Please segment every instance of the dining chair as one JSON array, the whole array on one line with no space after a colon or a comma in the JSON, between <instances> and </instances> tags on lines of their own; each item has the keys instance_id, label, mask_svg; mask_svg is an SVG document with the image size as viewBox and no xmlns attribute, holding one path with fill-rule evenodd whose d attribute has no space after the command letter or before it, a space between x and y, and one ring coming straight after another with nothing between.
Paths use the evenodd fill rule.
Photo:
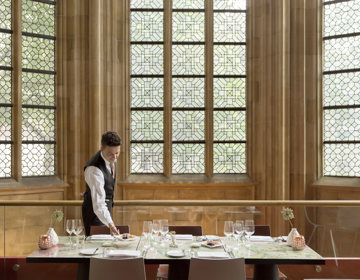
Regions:
<instances>
[{"instance_id":1,"label":"dining chair","mask_svg":"<svg viewBox=\"0 0 360 280\"><path fill-rule=\"evenodd\" d=\"M174 231L178 234L191 234L194 236L201 236L202 234L202 226L196 225L169 225L169 232ZM156 278L157 280L161 280L168 279L169 269L169 265L165 264L160 264L158 270Z\"/></svg>"},{"instance_id":2,"label":"dining chair","mask_svg":"<svg viewBox=\"0 0 360 280\"><path fill-rule=\"evenodd\" d=\"M190 261L189 276L188 280L246 280L245 271L245 265L244 258L218 259L210 259L192 258Z\"/></svg>"},{"instance_id":3,"label":"dining chair","mask_svg":"<svg viewBox=\"0 0 360 280\"><path fill-rule=\"evenodd\" d=\"M146 280L145 272L144 259L142 258L129 258L125 259L117 258L91 258L90 261L89 276L89 280L109 279L126 280Z\"/></svg>"},{"instance_id":4,"label":"dining chair","mask_svg":"<svg viewBox=\"0 0 360 280\"><path fill-rule=\"evenodd\" d=\"M107 226L103 225L99 226L91 226L90 229L90 235L103 234L110 234L110 230ZM129 225L119 225L115 227L119 230L119 233L130 233Z\"/></svg>"},{"instance_id":5,"label":"dining chair","mask_svg":"<svg viewBox=\"0 0 360 280\"><path fill-rule=\"evenodd\" d=\"M253 235L264 236L271 236L271 230L270 225L255 225L255 231ZM246 280L250 280L254 279L254 265L250 264L246 264L245 266L246 274ZM284 280L288 277L286 275L279 270L278 272L279 274L279 280Z\"/></svg>"},{"instance_id":6,"label":"dining chair","mask_svg":"<svg viewBox=\"0 0 360 280\"><path fill-rule=\"evenodd\" d=\"M191 225L187 226L183 225L169 225L169 232L174 231L177 233L175 234L191 234L194 236L201 236L202 234L202 227L197 225Z\"/></svg>"}]
</instances>

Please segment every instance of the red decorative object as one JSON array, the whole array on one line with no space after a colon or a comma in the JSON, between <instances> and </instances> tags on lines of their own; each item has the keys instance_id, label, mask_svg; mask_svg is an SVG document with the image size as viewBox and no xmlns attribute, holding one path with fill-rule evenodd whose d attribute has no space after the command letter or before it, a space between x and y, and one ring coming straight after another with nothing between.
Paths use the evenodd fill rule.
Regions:
<instances>
[{"instance_id":1,"label":"red decorative object","mask_svg":"<svg viewBox=\"0 0 360 280\"><path fill-rule=\"evenodd\" d=\"M293 243L292 246L294 250L303 250L305 247L305 240L304 236L300 235L295 235L293 239Z\"/></svg>"},{"instance_id":2,"label":"red decorative object","mask_svg":"<svg viewBox=\"0 0 360 280\"><path fill-rule=\"evenodd\" d=\"M52 247L53 245L52 239L49 235L45 234L44 235L40 235L39 242L39 248L42 249L47 249Z\"/></svg>"}]
</instances>

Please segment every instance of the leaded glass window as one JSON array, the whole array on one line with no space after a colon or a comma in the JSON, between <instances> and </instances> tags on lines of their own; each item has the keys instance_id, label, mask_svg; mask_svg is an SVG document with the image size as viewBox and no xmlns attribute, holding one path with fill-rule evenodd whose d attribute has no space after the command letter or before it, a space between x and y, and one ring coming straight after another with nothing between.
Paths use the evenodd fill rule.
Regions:
<instances>
[{"instance_id":1,"label":"leaded glass window","mask_svg":"<svg viewBox=\"0 0 360 280\"><path fill-rule=\"evenodd\" d=\"M20 169L21 176L42 176L55 174L55 0L21 0L22 16L12 9L12 0L0 0L0 107L0 178L12 178L12 165ZM13 109L15 100L13 96L15 93L12 87L12 63L14 55L21 58L22 68L20 72L21 80L21 104L17 104L21 108L21 126L12 127L13 114L18 114ZM22 32L21 42L15 42L21 46L21 54L12 54L12 17L16 18L21 20ZM14 146L12 131L17 131L21 136L21 145ZM21 162L11 162L17 160L13 155L14 150L21 153Z\"/></svg>"},{"instance_id":2,"label":"leaded glass window","mask_svg":"<svg viewBox=\"0 0 360 280\"><path fill-rule=\"evenodd\" d=\"M131 47L130 51L131 75L130 79L131 107L131 173L143 173L161 174L170 169L170 174L235 174L246 173L246 5L246 0L171 0L172 7L167 1L131 0L130 35Z\"/></svg>"},{"instance_id":3,"label":"leaded glass window","mask_svg":"<svg viewBox=\"0 0 360 280\"><path fill-rule=\"evenodd\" d=\"M323 6L324 14L324 32L323 41L324 45L323 68L323 124L324 130L323 141L324 139L323 151L324 157L323 172L325 176L360 176L360 24L359 20L360 16L360 1L351 0L349 1L325 1Z\"/></svg>"},{"instance_id":4,"label":"leaded glass window","mask_svg":"<svg viewBox=\"0 0 360 280\"><path fill-rule=\"evenodd\" d=\"M2 0L0 3L0 178L7 178L11 177L11 162L12 140L12 119L11 115L12 109L12 94L11 96L12 88L11 79L12 71L11 48L12 40L11 11L11 0Z\"/></svg>"}]
</instances>

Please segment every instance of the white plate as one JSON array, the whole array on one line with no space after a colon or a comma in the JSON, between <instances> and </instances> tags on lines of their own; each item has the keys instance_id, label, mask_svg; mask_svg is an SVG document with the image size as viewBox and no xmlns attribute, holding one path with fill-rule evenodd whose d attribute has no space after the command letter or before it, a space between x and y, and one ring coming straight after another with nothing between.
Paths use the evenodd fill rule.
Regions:
<instances>
[{"instance_id":1,"label":"white plate","mask_svg":"<svg viewBox=\"0 0 360 280\"><path fill-rule=\"evenodd\" d=\"M220 237L215 235L206 235L207 240L215 240L213 241L217 240L220 240Z\"/></svg>"},{"instance_id":2,"label":"white plate","mask_svg":"<svg viewBox=\"0 0 360 280\"><path fill-rule=\"evenodd\" d=\"M171 257L184 257L185 255L183 251L181 250L171 250L167 252L167 255Z\"/></svg>"},{"instance_id":3,"label":"white plate","mask_svg":"<svg viewBox=\"0 0 360 280\"><path fill-rule=\"evenodd\" d=\"M90 255L95 255L100 253L100 249L96 250L96 248L92 248L90 249L82 249L78 252L80 252L80 254L85 255L92 256Z\"/></svg>"}]
</instances>

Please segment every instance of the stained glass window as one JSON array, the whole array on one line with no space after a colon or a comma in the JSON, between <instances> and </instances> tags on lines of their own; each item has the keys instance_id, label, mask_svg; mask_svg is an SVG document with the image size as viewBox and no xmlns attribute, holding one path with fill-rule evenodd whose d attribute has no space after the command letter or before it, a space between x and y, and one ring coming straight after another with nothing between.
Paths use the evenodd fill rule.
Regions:
<instances>
[{"instance_id":1,"label":"stained glass window","mask_svg":"<svg viewBox=\"0 0 360 280\"><path fill-rule=\"evenodd\" d=\"M246 0L213 0L212 8L206 7L204 0L173 0L171 7L164 1L131 0L130 50L131 72L130 80L131 100L131 173L164 173L166 161L170 164L171 174L198 174L209 173L206 169L210 167L205 163L206 159L213 162L210 173L228 174L246 173L246 8ZM165 86L165 66L171 77L170 85ZM171 110L165 110L164 100L171 98ZM210 26L214 36L207 37L206 29ZM211 83L212 92L209 94L204 91L209 86L205 83ZM208 149L213 151L210 159L205 158ZM171 126L164 126L164 122L171 120ZM205 131L213 131L212 136L206 135ZM165 42L170 42L171 47L166 49ZM210 67L206 67L210 61L214 64ZM210 96L213 102L207 102ZM170 152L164 148L170 146ZM165 18L172 19L165 22ZM171 22L171 26L165 25Z\"/></svg>"},{"instance_id":2,"label":"stained glass window","mask_svg":"<svg viewBox=\"0 0 360 280\"><path fill-rule=\"evenodd\" d=\"M324 17L324 29L323 42L324 46L323 65L323 139L324 143L323 152L324 156L323 161L323 172L325 176L360 176L360 66L360 1L351 0L349 1L325 1L323 5Z\"/></svg>"}]
</instances>

